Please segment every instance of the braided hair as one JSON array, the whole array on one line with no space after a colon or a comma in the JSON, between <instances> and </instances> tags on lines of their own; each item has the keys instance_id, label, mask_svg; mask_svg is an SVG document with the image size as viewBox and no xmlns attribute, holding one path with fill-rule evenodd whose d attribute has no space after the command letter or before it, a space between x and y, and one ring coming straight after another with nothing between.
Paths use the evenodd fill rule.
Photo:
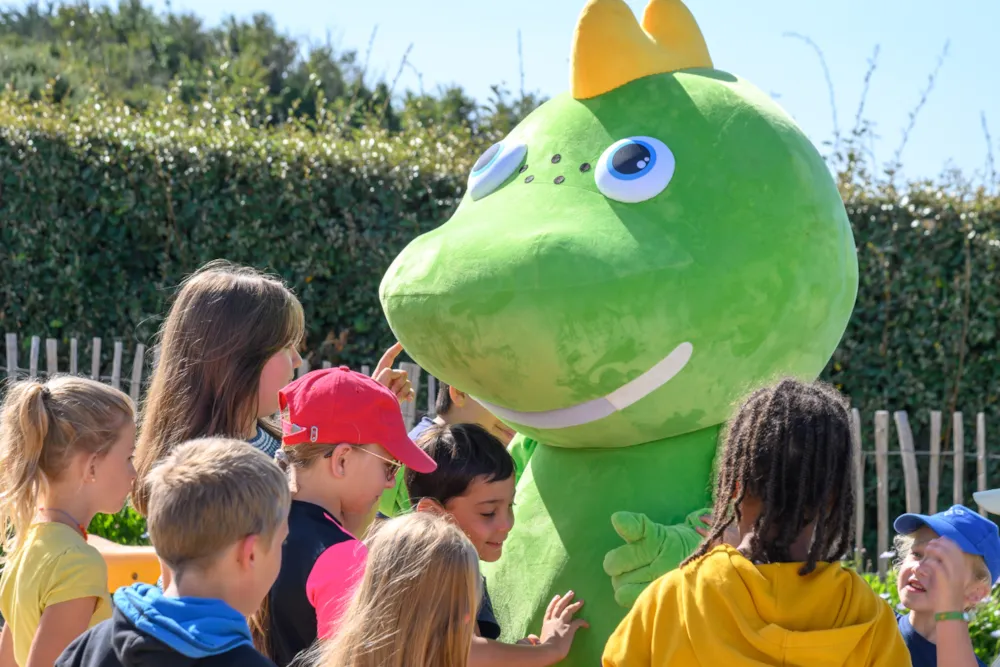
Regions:
<instances>
[{"instance_id":1,"label":"braided hair","mask_svg":"<svg viewBox=\"0 0 1000 667\"><path fill-rule=\"evenodd\" d=\"M790 549L809 525L816 523L801 576L813 572L818 561L833 561L847 553L853 529L855 498L852 477L852 445L847 401L831 387L822 383L807 383L786 379L773 386L756 391L747 399L730 425L723 455L719 465L713 514L716 518L712 529L700 546L683 564L704 556L729 526L741 520L740 505L747 497L761 501L761 511L756 520L746 556L752 561L762 563L791 562Z\"/></svg>"}]
</instances>

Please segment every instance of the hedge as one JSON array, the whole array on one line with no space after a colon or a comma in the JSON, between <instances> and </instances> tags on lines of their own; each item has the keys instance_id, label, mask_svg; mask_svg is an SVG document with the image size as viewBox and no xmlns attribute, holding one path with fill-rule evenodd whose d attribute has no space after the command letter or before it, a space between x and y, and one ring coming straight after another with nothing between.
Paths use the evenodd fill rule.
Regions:
<instances>
[{"instance_id":1,"label":"hedge","mask_svg":"<svg viewBox=\"0 0 1000 667\"><path fill-rule=\"evenodd\" d=\"M466 170L479 153L468 137L429 129L418 133L390 135L378 130L364 130L343 138L299 122L262 130L253 119L209 106L191 114L176 106L139 116L122 105L100 102L73 111L7 98L0 99L0 252L5 253L0 266L0 330L65 339L73 335L115 337L151 343L172 291L183 276L212 258L223 257L281 274L298 294L307 313L308 349L317 357L353 365L366 362L391 336L377 300L377 286L386 267L410 239L442 222L454 208L464 188Z\"/></svg>"},{"instance_id":2,"label":"hedge","mask_svg":"<svg viewBox=\"0 0 1000 667\"><path fill-rule=\"evenodd\" d=\"M174 286L186 274L211 258L223 257L280 273L300 296L307 314L307 348L314 364L322 359L355 366L369 362L392 341L377 298L377 285L391 260L411 238L447 220L464 190L467 171L484 146L459 130L429 127L391 135L373 128L345 135L331 123L314 125L294 122L273 129L237 104L207 104L193 111L170 105L140 116L118 104L100 101L70 110L0 95L0 295L0 329L57 338L101 336L151 343ZM847 187L843 189L859 250L861 280L857 305L844 339L823 376L845 391L864 415L866 448L872 450L873 414L880 409L909 411L918 449L927 449L928 410L964 410L967 434L973 433L975 412L984 411L991 429L1000 427L995 388L1000 370L996 314L1000 293L993 277L1000 251L998 199L979 193L921 184L905 190ZM902 475L895 457L890 484L891 514L903 511ZM868 526L874 523L874 466L868 465ZM941 498L950 498L950 462L946 456ZM966 465L968 489L975 484L975 464ZM1000 470L991 463L992 478L1000 483ZM870 529L865 543L875 547Z\"/></svg>"}]
</instances>

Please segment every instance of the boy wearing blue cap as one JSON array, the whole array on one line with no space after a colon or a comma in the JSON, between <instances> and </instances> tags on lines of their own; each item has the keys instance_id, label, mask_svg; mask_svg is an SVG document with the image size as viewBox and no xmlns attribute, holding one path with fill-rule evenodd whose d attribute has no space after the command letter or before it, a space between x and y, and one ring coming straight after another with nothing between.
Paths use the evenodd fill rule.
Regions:
<instances>
[{"instance_id":1,"label":"boy wearing blue cap","mask_svg":"<svg viewBox=\"0 0 1000 667\"><path fill-rule=\"evenodd\" d=\"M969 610L989 596L992 586L1000 577L1000 538L996 524L963 506L957 504L946 511L931 515L905 514L897 518L893 525L898 534L895 543L899 563L898 588L902 605L909 610L909 615L897 615L898 625L911 654L913 667L935 667L939 664L951 667L987 667L975 655L968 630Z\"/></svg>"}]
</instances>

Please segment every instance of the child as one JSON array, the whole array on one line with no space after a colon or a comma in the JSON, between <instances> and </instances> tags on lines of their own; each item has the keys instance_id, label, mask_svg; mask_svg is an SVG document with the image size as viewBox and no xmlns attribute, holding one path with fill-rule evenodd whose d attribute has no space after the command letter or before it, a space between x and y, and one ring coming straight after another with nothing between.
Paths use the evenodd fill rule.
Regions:
<instances>
[{"instance_id":1,"label":"child","mask_svg":"<svg viewBox=\"0 0 1000 667\"><path fill-rule=\"evenodd\" d=\"M854 510L850 422L847 404L834 390L820 383L807 384L789 379L751 394L731 423L719 464L712 531L693 555L679 568L654 581L642 594L607 643L603 658L604 667L647 667L651 665L748 667L752 665L909 666L909 655L897 629L893 612L858 574L836 562L849 548ZM712 546L734 522L739 529L739 546Z\"/></svg>"},{"instance_id":2,"label":"child","mask_svg":"<svg viewBox=\"0 0 1000 667\"><path fill-rule=\"evenodd\" d=\"M516 434L473 398L451 386L439 382L435 408L437 417L432 418L425 415L409 432L409 437L415 442L429 429L435 425L450 424L478 424L507 446ZM404 470L397 474L396 485L384 493L379 504L380 512L386 517L396 516L411 509L409 494L405 484Z\"/></svg>"},{"instance_id":3,"label":"child","mask_svg":"<svg viewBox=\"0 0 1000 667\"><path fill-rule=\"evenodd\" d=\"M899 629L910 652L914 667L934 667L939 664L955 667L986 667L975 655L968 628L969 611L988 596L994 583L1000 578L1000 538L997 525L959 504L932 516L905 514L896 519L893 526L898 533L895 544L899 565L897 585L902 605L909 610L909 615L897 615Z\"/></svg>"},{"instance_id":4,"label":"child","mask_svg":"<svg viewBox=\"0 0 1000 667\"><path fill-rule=\"evenodd\" d=\"M407 469L405 482L418 511L442 513L450 516L472 542L480 559L487 562L495 562L501 557L503 543L513 526L514 462L502 443L479 425L435 425L426 431L419 443L438 466L431 474ZM572 603L573 592L556 597L550 605L539 637L532 636L521 642L528 645L510 645L496 642L502 631L495 617L484 580L481 599L477 612L477 631L470 657L470 665L477 667L512 665L553 665L567 656L577 629L588 626L585 620L572 618L583 604L583 600Z\"/></svg>"},{"instance_id":5,"label":"child","mask_svg":"<svg viewBox=\"0 0 1000 667\"><path fill-rule=\"evenodd\" d=\"M331 368L309 372L279 392L284 434L278 461L287 470L293 495L284 560L280 574L258 615L252 621L257 647L282 667L289 665L298 654L333 631L363 573L366 549L344 526L345 514L365 515L373 509L381 493L392 485L400 463L425 472L433 471L435 462L408 439L397 395L373 379L345 368Z\"/></svg>"},{"instance_id":6,"label":"child","mask_svg":"<svg viewBox=\"0 0 1000 667\"><path fill-rule=\"evenodd\" d=\"M147 475L147 526L162 564L170 573L170 584L165 591L142 582L115 592L113 617L85 633L71 645L56 663L57 667L155 667L173 665L213 667L274 667L272 663L255 651L245 617L254 612L272 584L281 565L281 545L286 535L290 496L285 477L264 454L233 440L217 438L191 441L177 447Z\"/></svg>"},{"instance_id":7,"label":"child","mask_svg":"<svg viewBox=\"0 0 1000 667\"><path fill-rule=\"evenodd\" d=\"M279 279L219 259L207 264L184 280L161 330L160 356L146 397L136 454L138 481L131 501L140 514L145 513L146 498L143 480L156 462L168 454L174 445L195 438L220 436L244 440L272 458L280 447L281 429L270 420L278 410L278 391L290 382L302 362L298 349L305 332L303 308L297 298ZM378 381L392 388L401 401L412 397L412 388L405 372L392 370L391 365L403 348L398 344L386 352L375 371ZM349 522L359 531L370 518L349 516Z\"/></svg>"},{"instance_id":8,"label":"child","mask_svg":"<svg viewBox=\"0 0 1000 667\"><path fill-rule=\"evenodd\" d=\"M435 405L436 416L432 418L425 415L409 432L411 439L417 441L422 434L435 424L478 424L507 446L516 434L488 410L470 396L452 386L439 382Z\"/></svg>"},{"instance_id":9,"label":"child","mask_svg":"<svg viewBox=\"0 0 1000 667\"><path fill-rule=\"evenodd\" d=\"M452 523L430 514L419 513L404 516L384 523L370 539L368 564L357 593L348 609L343 626L333 639L324 645L318 667L466 667L473 633L473 614L479 599L480 578L475 548Z\"/></svg>"},{"instance_id":10,"label":"child","mask_svg":"<svg viewBox=\"0 0 1000 667\"><path fill-rule=\"evenodd\" d=\"M50 665L73 639L110 615L107 568L98 551L87 544L86 528L97 513L116 513L122 509L136 474L131 460L135 442L134 410L129 398L118 390L91 380L74 377L55 377L44 384L31 380L10 385L0 415L0 534L5 560L0 581L0 612L6 621L0 640L0 665Z\"/></svg>"},{"instance_id":11,"label":"child","mask_svg":"<svg viewBox=\"0 0 1000 667\"><path fill-rule=\"evenodd\" d=\"M252 269L219 260L208 263L184 280L160 332L160 354L145 401L136 453L137 483L131 500L139 514L146 514L146 475L175 445L195 438L219 436L245 440L272 458L280 444L280 429L267 419L278 411L278 391L290 381L302 361L297 349L304 335L304 316L300 302L282 282Z\"/></svg>"}]
</instances>

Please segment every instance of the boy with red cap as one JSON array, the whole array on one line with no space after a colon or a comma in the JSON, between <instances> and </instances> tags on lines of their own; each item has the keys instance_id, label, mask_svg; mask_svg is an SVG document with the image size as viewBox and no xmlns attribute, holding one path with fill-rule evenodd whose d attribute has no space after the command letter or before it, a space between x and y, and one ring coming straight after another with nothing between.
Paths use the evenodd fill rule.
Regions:
<instances>
[{"instance_id":1,"label":"boy with red cap","mask_svg":"<svg viewBox=\"0 0 1000 667\"><path fill-rule=\"evenodd\" d=\"M288 475L293 498L289 515L289 533L283 549L282 566L274 586L251 623L257 648L281 667L285 667L319 638L331 637L362 575L367 554L365 545L344 528L344 514L364 515L373 509L384 490L393 487L399 466L430 473L437 467L434 461L408 438L396 394L369 377L342 367L310 372L279 391L283 435L282 447L274 457Z\"/></svg>"}]
</instances>

